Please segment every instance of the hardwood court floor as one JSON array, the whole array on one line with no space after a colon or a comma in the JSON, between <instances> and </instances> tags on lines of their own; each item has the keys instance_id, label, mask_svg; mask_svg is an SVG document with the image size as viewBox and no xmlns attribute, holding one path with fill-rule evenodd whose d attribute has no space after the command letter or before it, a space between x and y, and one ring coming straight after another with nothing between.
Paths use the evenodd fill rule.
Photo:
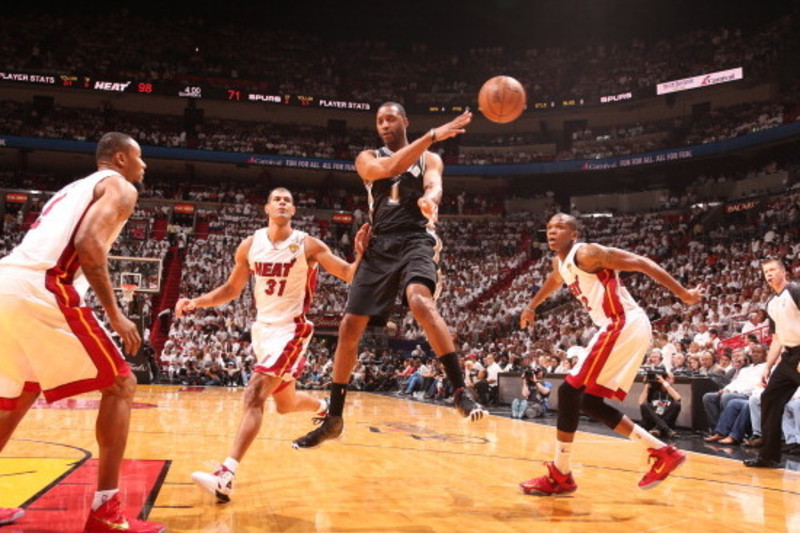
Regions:
<instances>
[{"instance_id":1,"label":"hardwood court floor","mask_svg":"<svg viewBox=\"0 0 800 533\"><path fill-rule=\"evenodd\" d=\"M521 494L516 483L543 473L542 461L552 459L554 427L496 416L473 426L457 416L452 408L366 393L348 393L345 438L310 451L293 451L290 441L312 428L310 412L278 416L269 401L262 431L240 468L232 503L222 506L191 483L190 472L207 468L205 462L225 458L240 416L242 389L211 388L185 392L171 386L141 386L137 394L126 458L130 458L121 490L133 508L166 525L171 532L306 532L504 532L735 531L771 532L800 531L800 473L787 470L748 470L738 461L694 453L680 470L655 489L642 492L636 484L647 467L644 454L636 444L622 439L580 432L573 450L574 474L580 489L566 498L538 498ZM97 456L93 425L98 395L89 395L31 411L0 458L0 506L27 505L27 516L15 526L0 527L0 531L80 531L94 482L88 455ZM69 471L81 464L82 477Z\"/></svg>"}]
</instances>

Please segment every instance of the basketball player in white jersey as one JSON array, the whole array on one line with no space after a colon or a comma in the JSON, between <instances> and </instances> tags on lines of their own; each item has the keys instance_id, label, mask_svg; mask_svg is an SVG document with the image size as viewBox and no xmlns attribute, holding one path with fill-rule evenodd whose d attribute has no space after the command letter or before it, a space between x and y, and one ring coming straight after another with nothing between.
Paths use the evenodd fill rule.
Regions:
<instances>
[{"instance_id":1,"label":"basketball player in white jersey","mask_svg":"<svg viewBox=\"0 0 800 533\"><path fill-rule=\"evenodd\" d=\"M85 528L87 532L127 531L134 532L161 532L164 526L124 517L118 492L118 479L128 435L131 406L136 380L122 354L84 300L85 291L90 285L104 309L111 326L121 338L126 353L133 355L139 351L141 339L134 323L124 316L116 301L107 267L108 251L134 209L146 168L138 143L128 135L112 132L104 135L98 143L96 152L97 172L70 184L53 195L20 244L0 261L0 450L4 448L17 425L40 394L49 402L98 389L102 395L96 424L99 458L97 490Z\"/></svg>"},{"instance_id":2,"label":"basketball player in white jersey","mask_svg":"<svg viewBox=\"0 0 800 533\"><path fill-rule=\"evenodd\" d=\"M626 290L619 279L618 271L632 271L644 273L671 291L687 305L698 303L705 293L703 288L686 289L660 266L648 258L619 249L578 242L579 234L576 218L560 213L553 216L547 224L548 247L555 252L552 271L521 315L520 328L532 327L535 319L535 309L564 283L585 308L599 329L586 348L586 355L569 373L558 392L557 442L554 462L547 464L548 474L519 484L526 494L545 496L571 493L577 489L570 470L571 449L581 413L603 422L618 433L641 444L654 462L650 470L639 482L639 488L648 489L657 485L686 460L685 453L659 440L606 402L603 398L624 399L651 344L652 330L648 317Z\"/></svg>"},{"instance_id":3,"label":"basketball player in white jersey","mask_svg":"<svg viewBox=\"0 0 800 533\"><path fill-rule=\"evenodd\" d=\"M252 345L258 360L245 392L243 415L229 455L215 473L196 472L191 476L197 484L214 495L220 503L229 502L236 469L261 428L265 401L271 395L280 414L298 411L319 412L321 417L327 409L327 402L295 390L295 379L300 376L305 365L305 351L313 334L313 324L306 319L316 285L318 264L331 274L347 282L351 282L359 263L369 234L368 225L362 226L355 239L356 260L351 264L334 255L324 242L290 226L296 210L291 192L284 188L276 188L270 194L265 208L269 224L241 242L235 254L235 263L227 281L219 287L194 299L181 298L176 305L176 315L180 317L196 308L219 306L239 297L252 274L255 278L254 294L258 317L252 326Z\"/></svg>"}]
</instances>

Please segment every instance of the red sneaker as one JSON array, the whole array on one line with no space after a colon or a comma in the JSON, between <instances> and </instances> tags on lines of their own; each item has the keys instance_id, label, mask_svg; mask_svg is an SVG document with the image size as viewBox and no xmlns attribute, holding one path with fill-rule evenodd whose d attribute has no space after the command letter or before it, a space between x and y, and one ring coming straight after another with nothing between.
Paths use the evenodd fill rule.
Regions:
<instances>
[{"instance_id":1,"label":"red sneaker","mask_svg":"<svg viewBox=\"0 0 800 533\"><path fill-rule=\"evenodd\" d=\"M687 457L685 453L671 445L667 445L657 449L648 449L650 454L649 460L654 462L649 471L643 477L638 484L640 488L645 489L653 488L666 479L669 474L677 469L686 461Z\"/></svg>"},{"instance_id":2,"label":"red sneaker","mask_svg":"<svg viewBox=\"0 0 800 533\"><path fill-rule=\"evenodd\" d=\"M0 525L9 524L23 517L25 513L24 509L18 508L0 508Z\"/></svg>"},{"instance_id":3,"label":"red sneaker","mask_svg":"<svg viewBox=\"0 0 800 533\"><path fill-rule=\"evenodd\" d=\"M577 485L574 480L571 473L565 474L561 473L552 462L545 463L548 469L548 475L543 476L519 483L524 494L541 496L560 495L565 495L573 492L577 489Z\"/></svg>"},{"instance_id":4,"label":"red sneaker","mask_svg":"<svg viewBox=\"0 0 800 533\"><path fill-rule=\"evenodd\" d=\"M120 531L124 531L128 533L161 533L165 531L164 526L160 524L147 522L125 517L122 511L122 508L118 492L111 499L107 501L96 510L90 512L85 526L84 533L117 533Z\"/></svg>"}]
</instances>

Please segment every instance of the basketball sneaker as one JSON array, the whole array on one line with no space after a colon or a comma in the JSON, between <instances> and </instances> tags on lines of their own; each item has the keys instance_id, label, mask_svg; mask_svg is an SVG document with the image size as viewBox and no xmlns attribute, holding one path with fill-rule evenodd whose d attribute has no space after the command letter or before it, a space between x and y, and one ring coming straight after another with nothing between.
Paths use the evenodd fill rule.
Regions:
<instances>
[{"instance_id":1,"label":"basketball sneaker","mask_svg":"<svg viewBox=\"0 0 800 533\"><path fill-rule=\"evenodd\" d=\"M481 420L484 416L488 417L489 413L481 404L476 401L474 390L467 388L458 388L454 393L454 404L461 417L468 418L473 422Z\"/></svg>"},{"instance_id":2,"label":"basketball sneaker","mask_svg":"<svg viewBox=\"0 0 800 533\"><path fill-rule=\"evenodd\" d=\"M520 487L524 493L528 495L545 496L556 496L569 494L576 491L577 485L574 480L571 473L564 474L551 462L546 463L548 471L547 475L539 477L520 483Z\"/></svg>"},{"instance_id":3,"label":"basketball sneaker","mask_svg":"<svg viewBox=\"0 0 800 533\"><path fill-rule=\"evenodd\" d=\"M230 496L233 490L234 473L225 466L221 464L218 469L212 473L203 472L203 471L194 472L191 476L194 482L199 486L208 492L214 495L219 503L226 503L230 502Z\"/></svg>"},{"instance_id":4,"label":"basketball sneaker","mask_svg":"<svg viewBox=\"0 0 800 533\"><path fill-rule=\"evenodd\" d=\"M341 416L332 416L327 414L323 417L313 418L313 422L320 426L304 436L293 441L292 446L295 449L307 449L314 448L320 445L325 441L340 438L343 432L344 428L343 420Z\"/></svg>"},{"instance_id":5,"label":"basketball sneaker","mask_svg":"<svg viewBox=\"0 0 800 533\"><path fill-rule=\"evenodd\" d=\"M0 508L0 525L9 524L23 517L25 513L24 509L18 508Z\"/></svg>"},{"instance_id":6,"label":"basketball sneaker","mask_svg":"<svg viewBox=\"0 0 800 533\"><path fill-rule=\"evenodd\" d=\"M84 533L117 533L120 531L125 531L131 533L161 533L166 531L163 525L129 518L124 515L122 509L122 504L117 493L113 497L104 503L96 510L90 512L85 526Z\"/></svg>"},{"instance_id":7,"label":"basketball sneaker","mask_svg":"<svg viewBox=\"0 0 800 533\"><path fill-rule=\"evenodd\" d=\"M650 489L656 486L664 480L672 472L681 466L687 460L687 455L672 445L668 445L657 449L649 448L649 461L653 461L650 471L645 474L638 484L641 489Z\"/></svg>"}]
</instances>

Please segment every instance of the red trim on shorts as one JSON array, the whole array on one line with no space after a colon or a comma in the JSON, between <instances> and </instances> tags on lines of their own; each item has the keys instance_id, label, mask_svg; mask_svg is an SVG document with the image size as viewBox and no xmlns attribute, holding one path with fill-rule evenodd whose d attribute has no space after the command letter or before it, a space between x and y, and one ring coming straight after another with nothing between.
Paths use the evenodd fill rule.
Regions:
<instances>
[{"instance_id":1,"label":"red trim on shorts","mask_svg":"<svg viewBox=\"0 0 800 533\"><path fill-rule=\"evenodd\" d=\"M602 283L605 289L603 308L605 313L612 321L600 335L582 365L581 370L577 375L569 375L564 379L575 388L585 387L585 392L598 396L609 398L624 399L627 393L618 389L612 390L597 383L597 379L614 348L622 330L626 323L626 318L622 304L619 298L619 283L615 270L603 269L597 273L598 280Z\"/></svg>"},{"instance_id":2,"label":"red trim on shorts","mask_svg":"<svg viewBox=\"0 0 800 533\"><path fill-rule=\"evenodd\" d=\"M0 411L12 411L16 409L17 405L18 398L0 398Z\"/></svg>"},{"instance_id":3,"label":"red trim on shorts","mask_svg":"<svg viewBox=\"0 0 800 533\"><path fill-rule=\"evenodd\" d=\"M45 286L55 297L57 303L70 329L78 339L97 368L98 374L93 378L65 384L42 392L49 403L73 395L105 388L112 385L118 375L127 376L132 374L129 366L117 347L99 323L89 307L80 307L80 296L72 284L75 274L80 266L80 261L74 243L75 235L86 213L94 202L91 202L82 215L68 244L54 267L46 271Z\"/></svg>"},{"instance_id":4,"label":"red trim on shorts","mask_svg":"<svg viewBox=\"0 0 800 533\"><path fill-rule=\"evenodd\" d=\"M302 315L295 318L295 332L293 337L286 345L283 351L274 364L270 368L259 364L254 366L254 371L281 377L297 362L298 357L301 357L304 345L304 341L312 335L314 330L313 325L305 320L305 316ZM292 376L296 378L302 370L304 363L301 363Z\"/></svg>"},{"instance_id":5,"label":"red trim on shorts","mask_svg":"<svg viewBox=\"0 0 800 533\"><path fill-rule=\"evenodd\" d=\"M24 392L41 392L41 387L39 383L35 382L25 382L23 389Z\"/></svg>"},{"instance_id":6,"label":"red trim on shorts","mask_svg":"<svg viewBox=\"0 0 800 533\"><path fill-rule=\"evenodd\" d=\"M0 411L12 411L16 408L19 397L15 398L0 398ZM23 386L23 392L28 392L37 393L41 392L41 388L39 384L35 382L25 382Z\"/></svg>"}]
</instances>

